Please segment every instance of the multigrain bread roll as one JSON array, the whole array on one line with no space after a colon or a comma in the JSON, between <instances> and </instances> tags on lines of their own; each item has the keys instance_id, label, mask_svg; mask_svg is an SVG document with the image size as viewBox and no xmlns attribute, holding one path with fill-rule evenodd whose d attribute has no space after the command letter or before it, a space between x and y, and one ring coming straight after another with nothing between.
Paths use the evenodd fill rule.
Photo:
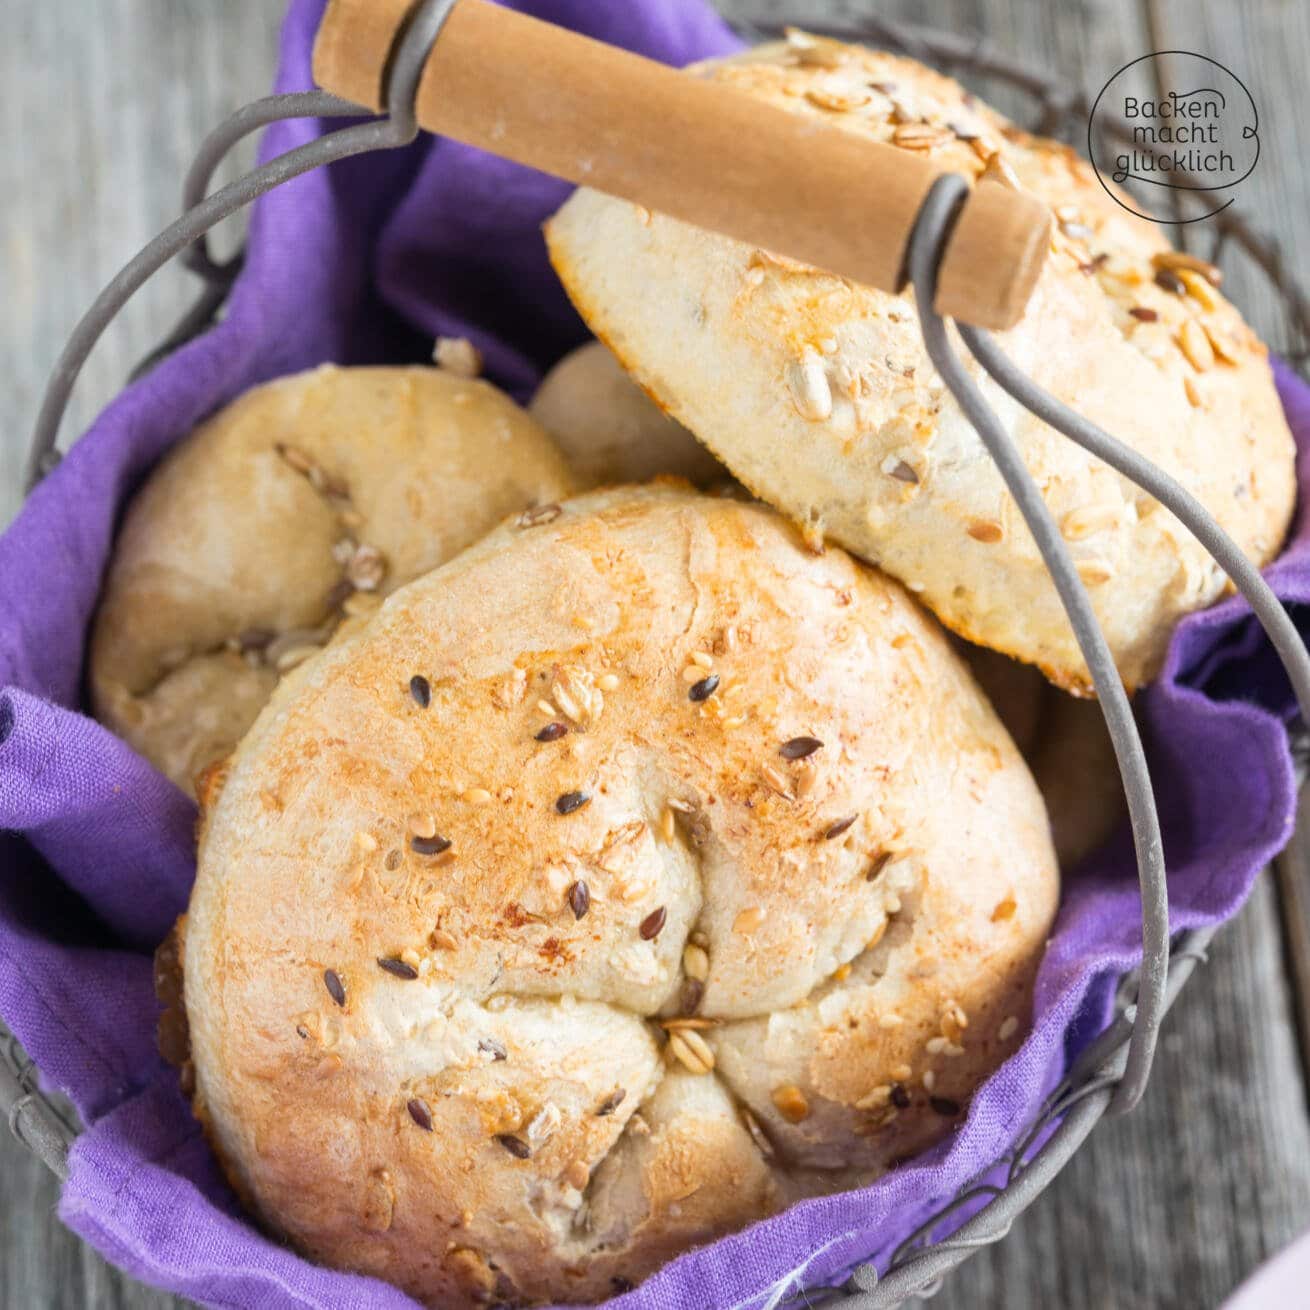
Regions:
<instances>
[{"instance_id":1,"label":"multigrain bread roll","mask_svg":"<svg viewBox=\"0 0 1310 1310\"><path fill-rule=\"evenodd\" d=\"M1099 703L1075 698L1050 685L1037 670L986 649L959 643L960 652L1029 766L1045 804L1060 869L1068 871L1107 840L1126 815L1125 789Z\"/></svg>"},{"instance_id":2,"label":"multigrain bread roll","mask_svg":"<svg viewBox=\"0 0 1310 1310\"><path fill-rule=\"evenodd\" d=\"M948 626L968 639L1036 664L1058 685L1088 694L1089 676L1036 547L981 443L927 360L911 295L884 294L584 189L546 227L553 264L585 320L661 407L696 434L754 492L785 511L816 542L829 537L904 580ZM1272 383L1265 349L1216 289L1217 270L1171 249L1163 233L1118 206L1071 148L1023 134L949 80L909 60L798 34L791 41L700 71L748 94L933 158L985 184L1020 187L1050 202L1059 221L1054 248L1025 317L999 344L1035 381L1182 480L1257 563L1272 559L1283 537L1294 502L1293 444ZM1127 684L1134 688L1156 674L1175 621L1219 597L1225 579L1206 554L1157 503L1046 427L987 382L983 384L1062 528Z\"/></svg>"},{"instance_id":3,"label":"multigrain bread roll","mask_svg":"<svg viewBox=\"0 0 1310 1310\"><path fill-rule=\"evenodd\" d=\"M794 1197L866 1179L953 1129L978 1083L1017 1045L1028 1025L1031 983L1057 901L1057 872L1041 801L1019 754L940 629L897 584L832 549L819 557L770 509L663 487L593 493L526 524L508 523L447 565L395 593L369 621L285 678L204 799L197 885L180 936L196 1110L235 1188L261 1219L315 1259L389 1279L430 1306L600 1300L687 1248L746 1225Z\"/></svg>"},{"instance_id":4,"label":"multigrain bread roll","mask_svg":"<svg viewBox=\"0 0 1310 1310\"><path fill-rule=\"evenodd\" d=\"M225 756L249 727L284 672L326 642L341 621L371 612L381 596L452 557L510 514L557 501L574 489L571 473L545 431L487 383L430 368L323 368L261 386L237 399L178 446L148 481L129 508L107 577L91 643L90 682L95 714L184 789L206 767Z\"/></svg>"},{"instance_id":5,"label":"multigrain bread roll","mask_svg":"<svg viewBox=\"0 0 1310 1310\"><path fill-rule=\"evenodd\" d=\"M729 477L725 469L687 430L666 415L624 371L610 351L596 341L570 352L546 375L529 408L529 413L551 433L585 487L641 482L663 475L680 476L701 487Z\"/></svg>"}]
</instances>

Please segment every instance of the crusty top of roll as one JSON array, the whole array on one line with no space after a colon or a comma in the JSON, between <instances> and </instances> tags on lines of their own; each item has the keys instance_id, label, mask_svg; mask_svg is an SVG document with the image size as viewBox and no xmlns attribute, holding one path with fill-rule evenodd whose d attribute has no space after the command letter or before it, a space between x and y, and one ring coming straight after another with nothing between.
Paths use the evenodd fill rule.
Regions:
<instances>
[{"instance_id":1,"label":"crusty top of roll","mask_svg":"<svg viewBox=\"0 0 1310 1310\"><path fill-rule=\"evenodd\" d=\"M1037 665L1061 686L1088 692L1087 670L1031 537L981 443L927 360L911 295L884 294L584 189L547 226L551 258L587 323L666 410L700 437L746 485L790 515L814 540L826 535L903 579L957 633ZM796 33L791 40L700 71L752 95L933 158L984 185L1020 187L1050 202L1058 220L1054 246L1026 316L999 344L1034 381L1179 477L1256 561L1269 561L1282 541L1294 501L1293 444L1273 386L1265 349L1215 287L1216 270L1172 251L1163 232L1121 209L1071 148L1025 135L946 78L907 60ZM1127 683L1134 687L1154 676L1177 618L1218 598L1225 580L1200 547L1158 504L1043 425L989 383L983 389L1016 442L1059 522ZM815 222L823 222L823 197L815 197Z\"/></svg>"},{"instance_id":2,"label":"crusty top of roll","mask_svg":"<svg viewBox=\"0 0 1310 1310\"><path fill-rule=\"evenodd\" d=\"M168 456L132 502L117 543L91 642L90 682L97 715L185 789L200 770L226 755L252 722L283 670L326 641L342 617L363 614L392 589L445 561L513 512L559 500L574 488L566 464L543 429L490 384L431 368L342 368L326 366L250 390L203 425Z\"/></svg>"},{"instance_id":3,"label":"crusty top of roll","mask_svg":"<svg viewBox=\"0 0 1310 1310\"><path fill-rule=\"evenodd\" d=\"M385 1277L434 1307L498 1300L599 1300L684 1249L744 1225L795 1196L864 1179L951 1129L976 1085L1023 1036L1031 981L1057 900L1057 876L1042 803L1015 748L938 627L897 584L833 550L816 557L772 510L663 486L596 493L498 531L445 566L395 593L368 622L286 677L209 794L183 954L198 1111L236 1188L265 1221L319 1260Z\"/></svg>"}]
</instances>

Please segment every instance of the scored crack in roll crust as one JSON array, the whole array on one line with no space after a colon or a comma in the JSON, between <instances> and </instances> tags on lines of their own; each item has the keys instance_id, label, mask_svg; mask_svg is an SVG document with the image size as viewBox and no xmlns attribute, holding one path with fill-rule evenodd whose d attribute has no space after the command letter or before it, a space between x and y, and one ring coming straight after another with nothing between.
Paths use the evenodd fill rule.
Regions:
<instances>
[{"instance_id":1,"label":"scored crack in roll crust","mask_svg":"<svg viewBox=\"0 0 1310 1310\"><path fill-rule=\"evenodd\" d=\"M759 1219L794 1197L864 1181L952 1129L977 1084L1017 1046L1028 1026L1031 984L1058 896L1045 811L1015 747L938 627L897 584L834 550L817 557L773 510L664 487L595 492L526 527L509 523L450 563L394 594L373 617L283 682L206 797L196 884L182 943L197 1113L238 1192L263 1220L316 1259L389 1279L432 1306L603 1299L683 1250Z\"/></svg>"},{"instance_id":2,"label":"scored crack in roll crust","mask_svg":"<svg viewBox=\"0 0 1310 1310\"><path fill-rule=\"evenodd\" d=\"M205 767L224 757L249 727L282 675L319 650L342 621L358 621L393 589L450 558L510 514L554 503L574 490L572 475L546 433L507 397L486 383L428 367L342 368L327 366L250 390L196 430L165 459L133 501L116 544L94 629L89 668L95 714L185 790Z\"/></svg>"},{"instance_id":3,"label":"scored crack in roll crust","mask_svg":"<svg viewBox=\"0 0 1310 1310\"><path fill-rule=\"evenodd\" d=\"M1032 538L981 443L926 357L912 296L885 294L583 189L546 226L551 258L586 322L668 412L699 436L749 488L790 515L817 544L825 535L898 576L961 636L1038 665L1058 685L1090 695L1087 670ZM1161 231L1117 206L1073 149L1025 135L949 80L911 61L797 33L790 40L699 71L758 97L933 159L984 184L1024 188L1050 202L1057 220L1053 248L1024 320L997 340L1019 367L1048 391L1169 471L1193 491L1255 562L1270 561L1281 543L1294 503L1293 443L1275 392L1265 349L1217 289L1218 270L1171 249ZM1021 451L1069 545L1126 683L1133 688L1155 676L1175 621L1220 596L1226 580L1201 547L1159 504L1030 415L987 380L982 389Z\"/></svg>"}]
</instances>

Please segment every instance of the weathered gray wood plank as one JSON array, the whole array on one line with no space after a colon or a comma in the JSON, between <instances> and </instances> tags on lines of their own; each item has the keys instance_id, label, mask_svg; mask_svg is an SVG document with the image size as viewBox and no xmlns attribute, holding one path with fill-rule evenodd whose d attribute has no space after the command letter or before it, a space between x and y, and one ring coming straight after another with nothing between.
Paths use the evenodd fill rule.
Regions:
<instances>
[{"instance_id":1,"label":"weathered gray wood plank","mask_svg":"<svg viewBox=\"0 0 1310 1310\"><path fill-rule=\"evenodd\" d=\"M18 507L26 438L48 370L72 325L105 280L177 210L183 171L203 134L235 108L269 88L281 0L126 0L56 0L34 5L22 0L0 0L0 83L6 87L6 131L0 138L0 192L5 198L0 268L6 311L0 318L0 353L6 361L4 389L0 390L0 524ZM181 1304L119 1275L59 1224L54 1213L59 1194L54 1179L0 1127L0 1307L157 1310ZM81 430L182 311L193 290L189 277L170 270L144 289L92 358L65 425L65 440Z\"/></svg>"},{"instance_id":2,"label":"weathered gray wood plank","mask_svg":"<svg viewBox=\"0 0 1310 1310\"><path fill-rule=\"evenodd\" d=\"M1189 987L1170 1022L1155 1082L1144 1106L1125 1122L1105 1125L1001 1247L975 1258L934 1303L940 1306L1194 1307L1214 1304L1253 1266L1310 1221L1310 1133L1295 1052L1274 895L1264 885L1239 923L1220 938L1213 962ZM8 299L0 334L10 369L0 408L0 523L16 508L22 450L45 371L80 309L122 259L174 212L180 178L194 144L221 115L267 88L281 0L100 0L93 6L78 0L0 0L0 76L19 91L6 106L11 130L0 141L0 185L8 200L0 269ZM724 11L808 20L898 13L921 22L985 33L997 43L1097 88L1121 62L1152 47L1136 0L1090 0L1056 5L1026 0L723 0ZM1310 52L1310 17L1296 0L1162 0L1158 17L1176 43L1215 54L1268 90L1265 164L1242 196L1257 195L1269 223L1293 241L1310 198L1310 177L1294 149L1301 125L1274 110L1290 101ZM57 1189L34 1162L0 1132L0 1305L146 1307L177 1304L122 1279L67 1234L53 1217ZM148 287L93 360L70 417L68 432L79 431L180 310L190 289L176 272ZM1265 330L1259 288L1239 276L1233 288Z\"/></svg>"},{"instance_id":3,"label":"weathered gray wood plank","mask_svg":"<svg viewBox=\"0 0 1310 1310\"><path fill-rule=\"evenodd\" d=\"M1236 204L1281 242L1288 271L1310 286L1310 243L1303 238L1305 216L1310 210L1310 164L1306 161L1305 62L1310 46L1310 6L1291 0L1262 0L1258 3L1234 3L1230 0L1150 0L1165 48L1179 48L1207 55L1225 64L1248 85L1259 111L1261 155L1256 171L1235 190ZM1233 262L1227 289L1255 327L1273 343L1293 346L1299 343L1286 342L1277 301L1263 275L1244 262ZM1187 237L1204 251L1206 238L1196 230Z\"/></svg>"}]
</instances>

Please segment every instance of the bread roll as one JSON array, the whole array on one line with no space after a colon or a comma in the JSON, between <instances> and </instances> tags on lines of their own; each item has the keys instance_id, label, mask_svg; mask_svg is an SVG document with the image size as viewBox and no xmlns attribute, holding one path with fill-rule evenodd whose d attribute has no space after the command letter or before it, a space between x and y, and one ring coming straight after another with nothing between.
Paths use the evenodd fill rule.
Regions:
<instances>
[{"instance_id":1,"label":"bread roll","mask_svg":"<svg viewBox=\"0 0 1310 1310\"><path fill-rule=\"evenodd\" d=\"M939 628L897 584L833 549L818 557L769 509L658 486L593 493L523 526L510 522L448 564L395 593L368 622L285 679L206 796L196 884L182 942L196 1109L233 1184L261 1220L316 1260L388 1279L430 1306L601 1300L684 1249L750 1223L795 1195L865 1180L956 1126L975 1087L1023 1038L1032 981L1058 897L1057 874L1041 801L1018 752Z\"/></svg>"},{"instance_id":2,"label":"bread roll","mask_svg":"<svg viewBox=\"0 0 1310 1310\"><path fill-rule=\"evenodd\" d=\"M132 502L115 549L91 639L90 682L95 714L182 787L189 788L197 773L228 753L253 721L284 671L327 641L342 617L363 614L393 589L450 558L512 512L558 501L574 486L566 464L543 430L493 386L430 368L323 368L253 389L208 421L168 456Z\"/></svg>"},{"instance_id":3,"label":"bread roll","mask_svg":"<svg viewBox=\"0 0 1310 1310\"><path fill-rule=\"evenodd\" d=\"M547 375L528 410L552 435L585 487L643 482L660 475L680 476L701 487L728 477L726 470L687 430L663 413L624 371L608 349L594 341L566 355Z\"/></svg>"},{"instance_id":4,"label":"bread roll","mask_svg":"<svg viewBox=\"0 0 1310 1310\"><path fill-rule=\"evenodd\" d=\"M1057 685L1088 693L1089 676L1049 576L999 474L926 356L911 294L887 295L591 191L581 189L546 227L552 261L583 318L659 405L698 436L754 492L785 511L815 543L827 536L903 580L951 628L969 640L1038 665ZM1295 496L1293 443L1275 392L1265 348L1216 289L1217 270L1173 252L1161 231L1120 208L1070 147L1028 136L962 91L956 83L908 60L797 34L790 43L700 71L748 94L934 158L984 184L1021 187L1050 202L1059 221L1051 256L1024 319L998 341L1037 383L1179 478L1259 564L1274 557L1287 527ZM1016 443L1064 533L1128 687L1153 678L1178 618L1219 598L1225 579L1200 546L1157 503L1027 413L988 381L982 388ZM815 222L823 222L823 197L815 197Z\"/></svg>"},{"instance_id":5,"label":"bread roll","mask_svg":"<svg viewBox=\"0 0 1310 1310\"><path fill-rule=\"evenodd\" d=\"M985 649L958 643L966 662L1030 767L1046 807L1059 866L1066 872L1107 841L1127 813L1123 782L1100 705L1094 701L1075 698L1051 686L1036 669Z\"/></svg>"}]
</instances>

